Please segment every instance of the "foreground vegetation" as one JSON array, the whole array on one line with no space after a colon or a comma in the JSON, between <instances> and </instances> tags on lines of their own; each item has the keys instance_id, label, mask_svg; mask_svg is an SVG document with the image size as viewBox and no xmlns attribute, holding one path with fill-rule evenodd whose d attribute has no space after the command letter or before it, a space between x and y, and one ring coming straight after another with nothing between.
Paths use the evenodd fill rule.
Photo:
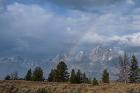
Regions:
<instances>
[{"instance_id":1,"label":"foreground vegetation","mask_svg":"<svg viewBox=\"0 0 140 93\"><path fill-rule=\"evenodd\" d=\"M25 81L0 81L0 93L140 93L140 84L132 84L128 83L128 84L121 83L117 83L103 84L101 83L97 86L93 86L90 84L77 84L61 83L55 83L41 82Z\"/></svg>"},{"instance_id":2,"label":"foreground vegetation","mask_svg":"<svg viewBox=\"0 0 140 93\"><path fill-rule=\"evenodd\" d=\"M67 67L68 66L64 63L66 62L60 61L58 64L55 69L52 69L47 79L44 78L44 74L42 68L38 67L36 67L32 72L32 69L28 69L27 73L23 79L19 78L17 73L12 73L11 75L7 75L5 78L5 81L0 81L0 93L140 93L140 69L138 65L138 62L135 56L131 56L131 60L130 61L128 57L125 53L125 55L120 57L120 73L118 73L118 75L119 79L114 81L116 83L112 83L112 81L110 81L109 74L110 73L106 70L108 69L103 70L102 77L99 82L94 76L92 80L90 80L86 75L86 73L82 73L79 68L79 70L75 71L74 69L72 69L70 74Z\"/></svg>"},{"instance_id":3,"label":"foreground vegetation","mask_svg":"<svg viewBox=\"0 0 140 93\"><path fill-rule=\"evenodd\" d=\"M119 80L111 81L109 78L109 74L106 68L102 74L102 78L99 80L97 80L94 76L93 80L90 80L86 75L86 73L82 73L79 69L76 73L74 69L73 68L70 74L68 71L67 65L62 61L60 62L59 63L55 69L52 69L47 80L43 76L43 71L40 67L36 67L33 72L30 68L28 71L24 79L20 80L17 73L16 73L9 75L8 74L5 78L5 81L0 81L0 93L140 93L140 70L138 65L138 61L137 61L135 56L132 56L129 66L128 65L129 61L127 61L127 57L125 54L124 56L120 61L120 68Z\"/></svg>"}]
</instances>

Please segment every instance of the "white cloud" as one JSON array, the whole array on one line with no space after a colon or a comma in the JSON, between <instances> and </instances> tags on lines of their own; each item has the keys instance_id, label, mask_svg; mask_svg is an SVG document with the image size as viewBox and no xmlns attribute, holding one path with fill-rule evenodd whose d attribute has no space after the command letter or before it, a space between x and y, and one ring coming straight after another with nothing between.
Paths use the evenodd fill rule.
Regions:
<instances>
[{"instance_id":1,"label":"white cloud","mask_svg":"<svg viewBox=\"0 0 140 93\"><path fill-rule=\"evenodd\" d=\"M119 43L117 44L132 46L136 46L140 47L140 33L135 33L130 35L118 36L116 35L115 37L115 35L111 37L104 36L96 34L89 33L83 38L83 42L96 43L98 44L109 43L117 41Z\"/></svg>"},{"instance_id":2,"label":"white cloud","mask_svg":"<svg viewBox=\"0 0 140 93\"><path fill-rule=\"evenodd\" d=\"M132 5L136 5L135 4L134 0L126 0L128 4Z\"/></svg>"},{"instance_id":3,"label":"white cloud","mask_svg":"<svg viewBox=\"0 0 140 93\"><path fill-rule=\"evenodd\" d=\"M17 47L14 48L14 51L21 51L19 52L25 51L23 52L29 51L28 53L33 51L37 53L37 52L41 53L52 52L56 52L53 54L59 53L61 47L65 47L62 50L66 49L71 51L71 48L80 48L82 43L83 44L89 43L94 44L104 44L109 43L116 40L117 41L124 42L128 44L133 43L132 44L136 46L140 45L134 41L139 41L138 37L139 37L139 35L137 36L132 33L137 33L138 31L136 30L140 30L139 25L139 9L136 9L131 13L127 15L123 15L123 11L117 12L109 12L101 14L99 13L92 13L75 10L67 10L68 16L63 15L58 13L58 14L51 10L42 8L41 6L33 4L31 5L27 5L19 3L15 3L7 6L7 11L1 15L4 15L4 18L1 17L1 20L4 20L10 27L10 28L6 26L6 25L2 27L8 29L6 31L10 34L8 35L13 35L14 39L13 42L15 42L17 46ZM131 42L128 42L127 37L131 38Z\"/></svg>"},{"instance_id":4,"label":"white cloud","mask_svg":"<svg viewBox=\"0 0 140 93\"><path fill-rule=\"evenodd\" d=\"M133 0L126 0L128 4L133 5L135 5L135 1Z\"/></svg>"},{"instance_id":5,"label":"white cloud","mask_svg":"<svg viewBox=\"0 0 140 93\"><path fill-rule=\"evenodd\" d=\"M120 43L129 45L130 46L139 46L140 48L140 33L135 33L133 34L120 37L117 36L112 39L112 40L116 40L121 42Z\"/></svg>"}]
</instances>

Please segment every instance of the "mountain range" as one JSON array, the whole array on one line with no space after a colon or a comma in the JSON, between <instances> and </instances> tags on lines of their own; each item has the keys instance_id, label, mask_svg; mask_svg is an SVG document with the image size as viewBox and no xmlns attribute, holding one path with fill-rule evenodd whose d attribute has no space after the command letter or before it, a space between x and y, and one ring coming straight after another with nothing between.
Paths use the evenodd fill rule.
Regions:
<instances>
[{"instance_id":1,"label":"mountain range","mask_svg":"<svg viewBox=\"0 0 140 93\"><path fill-rule=\"evenodd\" d=\"M104 69L108 69L112 74L117 72L118 62L119 62L118 59L119 55L121 55L125 52L119 48L118 47L108 48L100 46L96 46L98 47L91 49L93 50L87 51L79 51L75 53L61 55L58 55L52 59L43 59L35 60L27 58L22 57L20 56L8 57L4 57L0 58L0 73L1 79L5 77L6 75L14 72L18 72L19 76L24 77L25 74L29 68L33 68L32 69L38 66L42 67L44 71L44 76L47 77L49 73L52 68L55 68L59 61L63 60L64 61L65 61L68 66L70 72L71 69L79 69L83 72L86 72L89 77L93 77L94 76L100 78L101 76L101 74Z\"/></svg>"}]
</instances>

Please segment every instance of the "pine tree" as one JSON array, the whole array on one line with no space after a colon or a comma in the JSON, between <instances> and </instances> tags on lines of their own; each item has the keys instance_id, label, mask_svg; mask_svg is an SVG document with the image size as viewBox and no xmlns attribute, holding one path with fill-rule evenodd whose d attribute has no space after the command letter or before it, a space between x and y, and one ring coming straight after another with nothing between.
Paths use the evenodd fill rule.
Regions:
<instances>
[{"instance_id":1,"label":"pine tree","mask_svg":"<svg viewBox=\"0 0 140 93\"><path fill-rule=\"evenodd\" d=\"M102 78L102 82L105 83L109 83L109 74L106 68L103 72Z\"/></svg>"},{"instance_id":2,"label":"pine tree","mask_svg":"<svg viewBox=\"0 0 140 93\"><path fill-rule=\"evenodd\" d=\"M99 84L95 77L94 76L92 83L93 86L98 85L99 85Z\"/></svg>"},{"instance_id":3,"label":"pine tree","mask_svg":"<svg viewBox=\"0 0 140 93\"><path fill-rule=\"evenodd\" d=\"M129 82L132 83L137 83L139 80L139 74L138 69L139 71L138 62L135 56L133 54L131 61L130 71L129 76Z\"/></svg>"},{"instance_id":4,"label":"pine tree","mask_svg":"<svg viewBox=\"0 0 140 93\"><path fill-rule=\"evenodd\" d=\"M11 79L10 75L7 75L5 78L5 80L10 80Z\"/></svg>"},{"instance_id":5,"label":"pine tree","mask_svg":"<svg viewBox=\"0 0 140 93\"><path fill-rule=\"evenodd\" d=\"M55 72L55 81L58 82L67 82L69 79L69 75L67 66L62 60L57 66L57 68Z\"/></svg>"},{"instance_id":6,"label":"pine tree","mask_svg":"<svg viewBox=\"0 0 140 93\"><path fill-rule=\"evenodd\" d=\"M75 71L76 70L72 69L70 77L70 83L75 84L76 82L76 76Z\"/></svg>"},{"instance_id":7,"label":"pine tree","mask_svg":"<svg viewBox=\"0 0 140 93\"><path fill-rule=\"evenodd\" d=\"M25 77L25 80L30 81L32 80L32 71L33 70L29 69Z\"/></svg>"},{"instance_id":8,"label":"pine tree","mask_svg":"<svg viewBox=\"0 0 140 93\"><path fill-rule=\"evenodd\" d=\"M44 79L43 75L43 71L40 67L36 67L33 73L33 75L32 80L35 81L43 81Z\"/></svg>"},{"instance_id":9,"label":"pine tree","mask_svg":"<svg viewBox=\"0 0 140 93\"><path fill-rule=\"evenodd\" d=\"M48 81L51 82L56 81L54 79L55 75L55 71L56 70L52 69L48 77Z\"/></svg>"},{"instance_id":10,"label":"pine tree","mask_svg":"<svg viewBox=\"0 0 140 93\"><path fill-rule=\"evenodd\" d=\"M78 84L82 83L81 73L80 68L77 72L76 77L76 83Z\"/></svg>"},{"instance_id":11,"label":"pine tree","mask_svg":"<svg viewBox=\"0 0 140 93\"><path fill-rule=\"evenodd\" d=\"M88 79L85 73L83 73L82 76L82 83L88 83Z\"/></svg>"},{"instance_id":12,"label":"pine tree","mask_svg":"<svg viewBox=\"0 0 140 93\"><path fill-rule=\"evenodd\" d=\"M60 82L60 79L59 74L57 69L54 69L53 73L54 73L53 77L53 81L56 82Z\"/></svg>"}]
</instances>

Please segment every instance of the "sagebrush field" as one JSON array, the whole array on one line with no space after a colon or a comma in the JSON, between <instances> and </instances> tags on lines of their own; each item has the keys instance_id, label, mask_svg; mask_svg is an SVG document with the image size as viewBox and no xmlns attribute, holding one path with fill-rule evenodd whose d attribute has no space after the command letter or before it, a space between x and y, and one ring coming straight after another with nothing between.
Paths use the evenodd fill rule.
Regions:
<instances>
[{"instance_id":1,"label":"sagebrush field","mask_svg":"<svg viewBox=\"0 0 140 93\"><path fill-rule=\"evenodd\" d=\"M42 82L38 82L22 81L0 81L0 93L140 93L140 84L130 84L118 83L102 84L101 84L97 86L93 86L89 84L76 84L60 83L54 83Z\"/></svg>"}]
</instances>

